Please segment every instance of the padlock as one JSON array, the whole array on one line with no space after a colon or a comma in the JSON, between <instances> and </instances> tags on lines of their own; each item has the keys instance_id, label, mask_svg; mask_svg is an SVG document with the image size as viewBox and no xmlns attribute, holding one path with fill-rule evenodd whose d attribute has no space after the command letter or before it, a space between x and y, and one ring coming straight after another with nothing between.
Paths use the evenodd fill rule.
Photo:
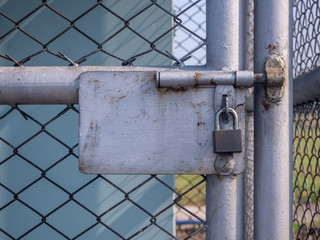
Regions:
<instances>
[{"instance_id":1,"label":"padlock","mask_svg":"<svg viewBox=\"0 0 320 240\"><path fill-rule=\"evenodd\" d=\"M220 129L220 115L224 112L226 112L226 108L223 108L217 112L215 118L215 129L213 133L214 153L233 153L242 152L242 147L241 130L239 129L238 116L235 110L231 108L228 108L228 112L232 115L233 119L233 129L229 129L223 130Z\"/></svg>"}]
</instances>

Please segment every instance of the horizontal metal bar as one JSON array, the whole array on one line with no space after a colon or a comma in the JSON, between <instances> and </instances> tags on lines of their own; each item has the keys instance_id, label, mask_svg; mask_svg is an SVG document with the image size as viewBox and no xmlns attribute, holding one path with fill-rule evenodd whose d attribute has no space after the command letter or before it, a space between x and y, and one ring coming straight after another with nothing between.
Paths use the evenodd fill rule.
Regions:
<instances>
[{"instance_id":1,"label":"horizontal metal bar","mask_svg":"<svg viewBox=\"0 0 320 240\"><path fill-rule=\"evenodd\" d=\"M92 66L76 67L75 66L69 67L62 66L64 67L0 67L0 104L8 104L12 105L19 104L77 104L79 101L78 96L78 91L79 87L78 83L78 79L81 73L89 71L152 71L156 72L163 69L162 68L136 67L103 67L105 66L97 67Z\"/></svg>"},{"instance_id":2,"label":"horizontal metal bar","mask_svg":"<svg viewBox=\"0 0 320 240\"><path fill-rule=\"evenodd\" d=\"M213 71L206 70L202 68L183 68L186 70L180 70L176 68L144 67L97 67L91 66L77 67L74 66L70 67L0 67L0 104L9 104L13 105L18 104L78 104L78 88L79 90L78 79L81 73L92 71L141 71L148 72L152 71L158 73L155 79L159 87L182 87L201 86L232 85L239 87L250 87L255 82L261 81L261 74L254 74L248 71L235 71L231 72Z\"/></svg>"},{"instance_id":3,"label":"horizontal metal bar","mask_svg":"<svg viewBox=\"0 0 320 240\"><path fill-rule=\"evenodd\" d=\"M293 103L294 105L299 104L305 102L312 101L320 98L320 67L318 67L313 70L307 73L305 73L301 75L294 79L293 84Z\"/></svg>"},{"instance_id":4,"label":"horizontal metal bar","mask_svg":"<svg viewBox=\"0 0 320 240\"><path fill-rule=\"evenodd\" d=\"M160 71L157 75L157 86L163 88L171 88L194 87L214 87L217 85L233 85L237 87L252 87L256 78L259 79L258 75L254 75L253 72L247 71L232 71L228 72L220 71L197 71L199 72L191 71Z\"/></svg>"}]
</instances>

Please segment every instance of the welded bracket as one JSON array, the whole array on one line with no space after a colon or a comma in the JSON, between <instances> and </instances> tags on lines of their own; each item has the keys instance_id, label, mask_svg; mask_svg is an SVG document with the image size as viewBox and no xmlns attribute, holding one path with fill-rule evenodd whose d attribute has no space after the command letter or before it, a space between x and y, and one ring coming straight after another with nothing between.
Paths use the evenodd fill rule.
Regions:
<instances>
[{"instance_id":1,"label":"welded bracket","mask_svg":"<svg viewBox=\"0 0 320 240\"><path fill-rule=\"evenodd\" d=\"M270 56L267 60L265 64L266 79L265 83L266 93L266 99L271 102L274 103L280 102L282 98L284 93L285 79L285 64L281 56L275 54Z\"/></svg>"}]
</instances>

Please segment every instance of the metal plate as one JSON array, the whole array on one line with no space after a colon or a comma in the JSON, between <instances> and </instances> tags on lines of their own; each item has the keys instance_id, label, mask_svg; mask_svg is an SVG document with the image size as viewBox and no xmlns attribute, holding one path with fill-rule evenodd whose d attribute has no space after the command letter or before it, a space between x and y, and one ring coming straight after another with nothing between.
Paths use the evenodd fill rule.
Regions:
<instances>
[{"instance_id":1,"label":"metal plate","mask_svg":"<svg viewBox=\"0 0 320 240\"><path fill-rule=\"evenodd\" d=\"M214 88L195 88L174 90L156 88L155 79L155 72L88 72L80 75L79 105L80 109L80 140L79 144L80 164L80 170L84 173L138 174L209 174L214 173L214 157L212 143L212 134L214 123L214 113L213 108Z\"/></svg>"}]
</instances>

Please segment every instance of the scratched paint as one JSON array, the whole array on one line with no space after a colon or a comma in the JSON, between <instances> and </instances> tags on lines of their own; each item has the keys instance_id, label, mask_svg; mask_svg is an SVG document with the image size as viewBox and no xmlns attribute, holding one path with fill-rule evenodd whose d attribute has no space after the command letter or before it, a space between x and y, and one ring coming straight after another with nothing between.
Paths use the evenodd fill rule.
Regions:
<instances>
[{"instance_id":1,"label":"scratched paint","mask_svg":"<svg viewBox=\"0 0 320 240\"><path fill-rule=\"evenodd\" d=\"M212 133L214 129L214 91L210 88L185 88L181 89L157 88L153 80L154 72L87 72L80 76L79 104L80 108L80 169L85 173L103 173L124 174L128 173L143 174L149 173L160 174L208 174L215 173ZM238 106L239 119L244 119L244 106ZM238 154L234 157L242 162L245 154ZM237 171L242 171L243 163L238 165ZM91 81L95 78L99 81ZM96 135L99 129L99 136ZM241 121L241 126L245 121Z\"/></svg>"}]
</instances>

